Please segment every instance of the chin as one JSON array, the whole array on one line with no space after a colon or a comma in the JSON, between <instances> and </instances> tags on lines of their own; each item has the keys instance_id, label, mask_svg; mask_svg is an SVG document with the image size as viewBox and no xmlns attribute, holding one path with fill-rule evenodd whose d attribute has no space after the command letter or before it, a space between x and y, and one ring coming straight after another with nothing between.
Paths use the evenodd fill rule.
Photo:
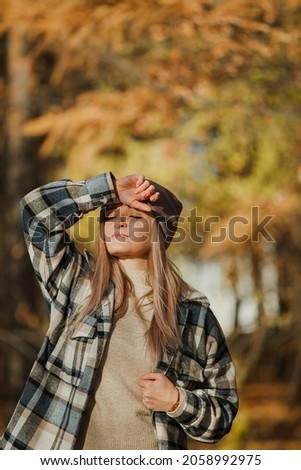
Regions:
<instances>
[{"instance_id":1,"label":"chin","mask_svg":"<svg viewBox=\"0 0 301 470\"><path fill-rule=\"evenodd\" d=\"M132 242L129 240L124 241L120 242L114 241L116 242L107 243L107 249L110 255L114 256L118 258L124 259L147 258L149 253L150 248L149 243L142 243Z\"/></svg>"}]
</instances>

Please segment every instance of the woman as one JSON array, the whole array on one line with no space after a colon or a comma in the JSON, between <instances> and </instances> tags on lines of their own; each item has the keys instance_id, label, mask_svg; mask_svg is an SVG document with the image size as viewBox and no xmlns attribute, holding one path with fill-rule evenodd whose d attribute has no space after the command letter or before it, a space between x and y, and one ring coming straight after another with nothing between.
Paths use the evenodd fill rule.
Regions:
<instances>
[{"instance_id":1,"label":"woman","mask_svg":"<svg viewBox=\"0 0 301 470\"><path fill-rule=\"evenodd\" d=\"M214 443L229 432L238 406L234 367L223 334L206 298L189 287L168 258L166 251L175 232L182 204L168 189L145 179L143 175L132 175L117 179L109 172L84 181L60 180L41 187L29 193L21 202L22 218L28 251L50 313L49 329L15 411L1 440L3 449L187 449L187 436L205 443ZM99 207L101 209L99 234L94 257L78 251L66 232L82 215Z\"/></svg>"}]
</instances>

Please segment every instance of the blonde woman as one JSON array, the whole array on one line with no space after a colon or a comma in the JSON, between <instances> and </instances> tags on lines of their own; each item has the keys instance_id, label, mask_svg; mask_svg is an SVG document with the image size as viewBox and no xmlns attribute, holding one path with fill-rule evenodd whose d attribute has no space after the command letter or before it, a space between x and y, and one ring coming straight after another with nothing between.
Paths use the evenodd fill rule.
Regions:
<instances>
[{"instance_id":1,"label":"blonde woman","mask_svg":"<svg viewBox=\"0 0 301 470\"><path fill-rule=\"evenodd\" d=\"M182 205L172 192L140 175L132 175L117 179L109 172L84 181L59 180L32 191L21 201L22 219L28 251L50 313L49 329L18 404L1 440L1 449L187 449L187 437L206 443L216 442L229 432L238 404L234 366L222 331L205 296L194 291L181 277L166 252L175 232ZM100 207L99 233L94 256L79 251L66 232L82 215Z\"/></svg>"}]
</instances>

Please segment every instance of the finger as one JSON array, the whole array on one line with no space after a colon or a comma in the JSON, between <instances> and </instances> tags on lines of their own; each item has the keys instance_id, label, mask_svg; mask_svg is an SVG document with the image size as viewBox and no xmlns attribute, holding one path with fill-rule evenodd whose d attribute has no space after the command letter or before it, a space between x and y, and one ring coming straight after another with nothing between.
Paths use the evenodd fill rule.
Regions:
<instances>
[{"instance_id":1,"label":"finger","mask_svg":"<svg viewBox=\"0 0 301 470\"><path fill-rule=\"evenodd\" d=\"M160 197L160 193L158 192L154 193L156 194L151 195L149 199L150 199L150 201L154 202L158 200Z\"/></svg>"},{"instance_id":2,"label":"finger","mask_svg":"<svg viewBox=\"0 0 301 470\"><path fill-rule=\"evenodd\" d=\"M138 210L140 210L144 212L151 212L152 209L151 208L148 204L137 200L135 200L129 205L134 208Z\"/></svg>"},{"instance_id":3,"label":"finger","mask_svg":"<svg viewBox=\"0 0 301 470\"><path fill-rule=\"evenodd\" d=\"M147 188L147 189L140 193L139 192L139 196L143 198L144 199L149 199L152 195L156 193L156 189L154 185L150 184Z\"/></svg>"},{"instance_id":4,"label":"finger","mask_svg":"<svg viewBox=\"0 0 301 470\"><path fill-rule=\"evenodd\" d=\"M139 376L141 377L138 377L137 381L138 385L142 388L146 388L149 382L149 381L144 379L143 376Z\"/></svg>"},{"instance_id":5,"label":"finger","mask_svg":"<svg viewBox=\"0 0 301 470\"><path fill-rule=\"evenodd\" d=\"M143 395L147 395L149 393L150 388L154 382L154 380L147 380L139 378L138 383L140 387L142 390ZM147 390L148 392L146 392Z\"/></svg>"},{"instance_id":6,"label":"finger","mask_svg":"<svg viewBox=\"0 0 301 470\"><path fill-rule=\"evenodd\" d=\"M149 181L144 179L138 179L136 186L136 191L135 189L136 194L140 193L148 188L150 185Z\"/></svg>"},{"instance_id":7,"label":"finger","mask_svg":"<svg viewBox=\"0 0 301 470\"><path fill-rule=\"evenodd\" d=\"M143 405L148 409L151 410L153 409L153 403L148 400L142 400Z\"/></svg>"},{"instance_id":8,"label":"finger","mask_svg":"<svg viewBox=\"0 0 301 470\"><path fill-rule=\"evenodd\" d=\"M153 195L157 192L156 189L156 187L147 180L146 180L135 190L135 194L140 196L141 198L146 199Z\"/></svg>"},{"instance_id":9,"label":"finger","mask_svg":"<svg viewBox=\"0 0 301 470\"><path fill-rule=\"evenodd\" d=\"M146 405L150 406L153 406L154 404L154 398L150 392L145 391L142 395L141 401L142 400Z\"/></svg>"},{"instance_id":10,"label":"finger","mask_svg":"<svg viewBox=\"0 0 301 470\"><path fill-rule=\"evenodd\" d=\"M136 184L136 188L137 188L141 185L142 185L145 179L144 175L136 175L136 180L137 178Z\"/></svg>"},{"instance_id":11,"label":"finger","mask_svg":"<svg viewBox=\"0 0 301 470\"><path fill-rule=\"evenodd\" d=\"M150 372L145 374L144 373L141 377L140 375L140 379L149 381L153 381L158 379L158 378L162 376L162 375L163 374L154 372Z\"/></svg>"},{"instance_id":12,"label":"finger","mask_svg":"<svg viewBox=\"0 0 301 470\"><path fill-rule=\"evenodd\" d=\"M148 382L143 380L139 380L138 383L139 387L142 389L142 393L144 393L144 391L147 387L148 386Z\"/></svg>"}]
</instances>

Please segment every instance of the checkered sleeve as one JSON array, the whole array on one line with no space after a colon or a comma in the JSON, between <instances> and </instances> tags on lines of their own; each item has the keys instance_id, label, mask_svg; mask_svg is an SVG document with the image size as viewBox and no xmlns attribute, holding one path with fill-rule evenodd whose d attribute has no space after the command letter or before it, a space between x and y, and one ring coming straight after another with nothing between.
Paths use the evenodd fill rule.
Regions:
<instances>
[{"instance_id":1,"label":"checkered sleeve","mask_svg":"<svg viewBox=\"0 0 301 470\"><path fill-rule=\"evenodd\" d=\"M36 275L39 282L45 299L48 305L54 300L60 288L61 279L63 275L66 284L66 269L70 272L69 278L70 283L81 268L83 257L76 248L75 244L70 239L66 230L74 224L86 213L104 205L118 200L114 185L114 176L109 172L89 179L76 182L66 179L55 181L40 187L27 194L21 201L21 219L29 255ZM68 289L67 284L63 288Z\"/></svg>"},{"instance_id":2,"label":"checkered sleeve","mask_svg":"<svg viewBox=\"0 0 301 470\"><path fill-rule=\"evenodd\" d=\"M195 350L191 358L185 362L189 374L192 379L190 387L178 387L180 392L180 403L175 411L167 414L179 423L187 435L194 439L207 443L212 443L216 442L229 432L238 409L238 400L235 367L229 352L223 332L216 318L210 308L205 308L206 314L200 316L202 324L195 324L195 338L198 338Z\"/></svg>"}]
</instances>

